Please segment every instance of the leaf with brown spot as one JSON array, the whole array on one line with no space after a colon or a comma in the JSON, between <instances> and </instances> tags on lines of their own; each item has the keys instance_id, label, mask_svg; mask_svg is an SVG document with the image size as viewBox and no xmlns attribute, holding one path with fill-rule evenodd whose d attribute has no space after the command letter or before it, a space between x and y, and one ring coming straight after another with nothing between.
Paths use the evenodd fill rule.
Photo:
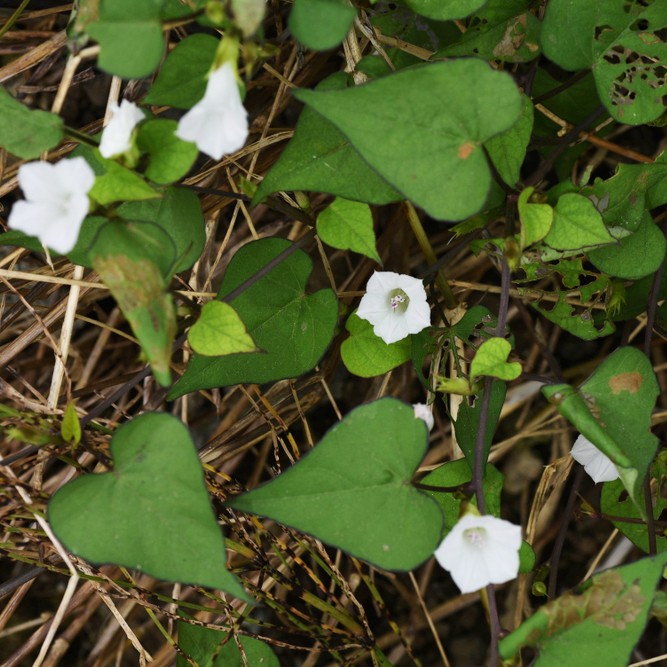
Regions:
<instances>
[{"instance_id":1,"label":"leaf with brown spot","mask_svg":"<svg viewBox=\"0 0 667 667\"><path fill-rule=\"evenodd\" d=\"M644 559L629 565L609 570L597 575L579 590L568 592L543 606L517 629L500 642L500 654L505 659L509 659L524 647L537 647L541 651L534 667L562 667L565 655L568 667L589 667L594 664L609 667L625 667L636 644L644 629L653 598L667 560L667 552L656 557Z\"/></svg>"},{"instance_id":2,"label":"leaf with brown spot","mask_svg":"<svg viewBox=\"0 0 667 667\"><path fill-rule=\"evenodd\" d=\"M611 377L608 382L613 394L616 395L624 391L635 394L639 391L643 382L643 378L641 374L635 371L632 372L624 373Z\"/></svg>"}]
</instances>

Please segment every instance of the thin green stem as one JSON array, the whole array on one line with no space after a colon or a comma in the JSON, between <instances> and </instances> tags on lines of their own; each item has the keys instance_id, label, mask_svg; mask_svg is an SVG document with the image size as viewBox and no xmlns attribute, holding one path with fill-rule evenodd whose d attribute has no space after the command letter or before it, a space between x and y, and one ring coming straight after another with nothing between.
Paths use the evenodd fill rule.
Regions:
<instances>
[{"instance_id":1,"label":"thin green stem","mask_svg":"<svg viewBox=\"0 0 667 667\"><path fill-rule=\"evenodd\" d=\"M31 0L22 0L21 4L9 18L5 24L0 29L0 39L11 29L14 24L18 19L27 6Z\"/></svg>"}]
</instances>

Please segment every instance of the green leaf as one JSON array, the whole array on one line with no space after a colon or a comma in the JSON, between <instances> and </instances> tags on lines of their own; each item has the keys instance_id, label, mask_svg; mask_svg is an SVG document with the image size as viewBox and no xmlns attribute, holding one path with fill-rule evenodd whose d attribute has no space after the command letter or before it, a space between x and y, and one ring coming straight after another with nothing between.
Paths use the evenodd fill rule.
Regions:
<instances>
[{"instance_id":1,"label":"green leaf","mask_svg":"<svg viewBox=\"0 0 667 667\"><path fill-rule=\"evenodd\" d=\"M628 495L621 480L603 483L600 504L603 514L618 518L618 520L611 520L615 527L645 553L649 553L649 538L647 526L636 505ZM651 481L655 480L655 488L662 490L667 482L667 467L664 452L660 452L651 467ZM653 511L654 519L658 521L661 515L667 508L667 498L663 492L653 494ZM667 538L663 530L656 530L656 545L658 554L667 550Z\"/></svg>"},{"instance_id":2,"label":"green leaf","mask_svg":"<svg viewBox=\"0 0 667 667\"><path fill-rule=\"evenodd\" d=\"M470 403L468 398L464 399L460 406L455 424L455 432L458 443L465 456L471 471L475 463L475 454L477 435L480 428L480 415L482 403L483 391L480 391L479 395L474 398L474 404ZM485 422L484 441L484 451L483 460L486 462L505 399L507 384L500 381L492 380L488 414Z\"/></svg>"},{"instance_id":3,"label":"green leaf","mask_svg":"<svg viewBox=\"0 0 667 667\"><path fill-rule=\"evenodd\" d=\"M171 399L199 389L226 386L241 383L261 383L298 376L312 369L319 360L330 343L338 317L338 305L334 292L328 288L306 295L305 285L312 270L312 262L306 254L299 250L291 254L229 302L244 323L260 352L230 355L216 359L194 355L181 379L175 384L170 393ZM224 276L217 298L221 300L288 249L292 243L278 238L266 238L246 244L233 257Z\"/></svg>"},{"instance_id":4,"label":"green leaf","mask_svg":"<svg viewBox=\"0 0 667 667\"><path fill-rule=\"evenodd\" d=\"M545 56L566 70L592 69L600 99L614 119L627 124L641 124L653 121L664 113L664 98L667 93L667 84L663 64L667 57L667 45L661 36L667 25L667 13L663 2L646 3L623 0L609 0L603 3L594 3L587 0L551 0L548 4L542 28L542 44Z\"/></svg>"},{"instance_id":5,"label":"green leaf","mask_svg":"<svg viewBox=\"0 0 667 667\"><path fill-rule=\"evenodd\" d=\"M167 57L156 79L144 100L145 104L165 105L188 109L195 105L203 97L206 87L206 77L212 65L220 41L210 35L196 34L187 37L176 45Z\"/></svg>"},{"instance_id":6,"label":"green leaf","mask_svg":"<svg viewBox=\"0 0 667 667\"><path fill-rule=\"evenodd\" d=\"M445 488L462 487L469 484L472 480L472 470L467 460L463 458L448 462L438 467L423 478L420 483L426 485ZM445 519L442 537L443 539L460 519L461 506L464 502L465 496L461 493L449 491L439 491L425 490L441 507ZM483 482L484 496L486 504L486 513L500 518L501 499L504 477L494 465L486 463ZM474 496L471 501L476 504Z\"/></svg>"},{"instance_id":7,"label":"green leaf","mask_svg":"<svg viewBox=\"0 0 667 667\"><path fill-rule=\"evenodd\" d=\"M369 207L365 204L351 201L340 198L336 198L331 204L318 215L316 224L319 237L324 243L339 249L355 251L381 264L381 259L376 249L376 241L373 226L373 218Z\"/></svg>"},{"instance_id":8,"label":"green leaf","mask_svg":"<svg viewBox=\"0 0 667 667\"><path fill-rule=\"evenodd\" d=\"M69 401L64 412L60 430L61 436L65 441L76 445L81 441L81 427L74 403Z\"/></svg>"},{"instance_id":9,"label":"green leaf","mask_svg":"<svg viewBox=\"0 0 667 667\"><path fill-rule=\"evenodd\" d=\"M625 347L617 350L607 357L586 382L577 391L568 385L554 385L543 388L543 393L576 428L614 462L626 489L643 514L643 479L654 456L658 439L650 432L651 416L659 390L651 364L644 354L637 349Z\"/></svg>"},{"instance_id":10,"label":"green leaf","mask_svg":"<svg viewBox=\"0 0 667 667\"><path fill-rule=\"evenodd\" d=\"M152 73L159 64L164 48L164 40L162 32L161 15L163 0L100 0L99 14L96 20L88 24L85 29L87 34L98 42L101 50L98 60L99 67L112 74L126 78L141 78Z\"/></svg>"},{"instance_id":11,"label":"green leaf","mask_svg":"<svg viewBox=\"0 0 667 667\"><path fill-rule=\"evenodd\" d=\"M373 377L383 374L407 361L411 355L411 336L395 343L388 344L373 333L373 325L369 322L358 317L355 310L347 320L346 329L351 335L341 345L341 357L348 371L360 377Z\"/></svg>"},{"instance_id":12,"label":"green leaf","mask_svg":"<svg viewBox=\"0 0 667 667\"><path fill-rule=\"evenodd\" d=\"M175 134L178 125L177 121L172 120L154 119L141 124L137 138L137 144L140 150L149 154L149 161L146 171L146 176L154 182L160 184L168 184L178 180L187 174L198 155L198 150L196 144L179 139Z\"/></svg>"},{"instance_id":13,"label":"green leaf","mask_svg":"<svg viewBox=\"0 0 667 667\"><path fill-rule=\"evenodd\" d=\"M251 204L256 205L273 192L295 190L324 192L352 200L378 204L385 204L403 199L402 195L381 178L362 158L338 129L321 115L309 108L305 108L300 117L293 137L260 185ZM336 73L319 84L317 91L345 89L347 77L344 73Z\"/></svg>"},{"instance_id":14,"label":"green leaf","mask_svg":"<svg viewBox=\"0 0 667 667\"><path fill-rule=\"evenodd\" d=\"M270 646L256 638L240 635L233 637L224 632L184 622L178 622L178 643L181 650L200 667L280 667L280 663ZM176 667L189 667L190 663L180 653L176 658ZM245 660L238 647L237 641L242 645Z\"/></svg>"},{"instance_id":15,"label":"green leaf","mask_svg":"<svg viewBox=\"0 0 667 667\"><path fill-rule=\"evenodd\" d=\"M540 55L539 37L541 24L531 11L528 0L488 0L473 16L466 31L453 40L448 40L445 46L436 52L434 58L439 59L454 56L474 56L487 60L501 60L511 62L526 62L534 59Z\"/></svg>"},{"instance_id":16,"label":"green leaf","mask_svg":"<svg viewBox=\"0 0 667 667\"><path fill-rule=\"evenodd\" d=\"M118 215L129 220L154 223L160 227L168 234L175 248L175 264L172 268L175 273L189 269L200 258L206 239L205 224L199 200L194 192L186 188L170 187L165 190L161 198L121 204L117 210Z\"/></svg>"},{"instance_id":17,"label":"green leaf","mask_svg":"<svg viewBox=\"0 0 667 667\"><path fill-rule=\"evenodd\" d=\"M265 0L231 0L231 7L234 19L234 23L241 31L245 37L249 37L255 33L261 25L263 19L265 14L266 6Z\"/></svg>"},{"instance_id":18,"label":"green leaf","mask_svg":"<svg viewBox=\"0 0 667 667\"><path fill-rule=\"evenodd\" d=\"M102 228L90 253L93 266L111 292L129 323L147 357L156 380L164 387L172 383L169 365L176 332L176 315L171 295L166 292L165 275L169 275L169 267L173 265L173 247L167 234L157 225L146 223L109 223Z\"/></svg>"},{"instance_id":19,"label":"green leaf","mask_svg":"<svg viewBox=\"0 0 667 667\"><path fill-rule=\"evenodd\" d=\"M477 378L483 376L493 377L507 381L515 380L521 373L521 364L517 362L507 362L511 349L511 344L505 338L495 337L484 341L478 349L472 361L470 371L470 381L473 382Z\"/></svg>"},{"instance_id":20,"label":"green leaf","mask_svg":"<svg viewBox=\"0 0 667 667\"><path fill-rule=\"evenodd\" d=\"M653 221L649 213L645 213L643 220L635 232L620 238L617 244L607 246L587 252L588 257L595 267L606 274L622 278L636 280L656 272L664 261L667 245L664 235L660 229Z\"/></svg>"},{"instance_id":21,"label":"green leaf","mask_svg":"<svg viewBox=\"0 0 667 667\"><path fill-rule=\"evenodd\" d=\"M437 220L461 220L479 211L483 206L491 187L491 177L481 144L512 126L520 117L521 99L517 87L507 74L493 70L484 62L474 59L464 59L423 65L399 71L357 87L331 91L298 90L295 95L338 127L361 155L381 176Z\"/></svg>"},{"instance_id":22,"label":"green leaf","mask_svg":"<svg viewBox=\"0 0 667 667\"><path fill-rule=\"evenodd\" d=\"M532 103L526 95L522 95L522 108L520 118L511 128L487 141L485 145L488 153L498 173L508 185L514 186L519 180L521 167L523 163L533 128L533 117L534 113Z\"/></svg>"},{"instance_id":23,"label":"green leaf","mask_svg":"<svg viewBox=\"0 0 667 667\"><path fill-rule=\"evenodd\" d=\"M520 237L521 247L525 248L543 239L548 233L552 225L554 214L554 210L550 205L543 203L532 203L529 201L535 189L530 187L522 191L518 199L518 211L521 222L521 228Z\"/></svg>"},{"instance_id":24,"label":"green leaf","mask_svg":"<svg viewBox=\"0 0 667 667\"><path fill-rule=\"evenodd\" d=\"M296 464L268 483L227 502L232 508L271 518L306 533L384 569L409 571L431 556L440 541L443 521L439 506L429 497L411 486L410 481L427 448L427 431L423 421L415 417L412 407L392 398L384 399L358 407L327 432L322 441Z\"/></svg>"},{"instance_id":25,"label":"green leaf","mask_svg":"<svg viewBox=\"0 0 667 667\"><path fill-rule=\"evenodd\" d=\"M179 420L165 413L145 413L118 428L111 441L110 449L115 467L108 473L84 475L67 484L55 493L48 504L48 519L56 535L72 553L95 563L113 563L144 572L157 578L221 589L237 597L248 600L240 584L226 569L226 557L223 537L210 504L202 470L194 445L186 428Z\"/></svg>"},{"instance_id":26,"label":"green leaf","mask_svg":"<svg viewBox=\"0 0 667 667\"><path fill-rule=\"evenodd\" d=\"M568 193L559 197L558 201L554 210L554 216L551 228L544 241L547 245L558 250L577 250L609 243L614 243L615 239L608 232L596 207L587 197L574 193Z\"/></svg>"},{"instance_id":27,"label":"green leaf","mask_svg":"<svg viewBox=\"0 0 667 667\"><path fill-rule=\"evenodd\" d=\"M4 87L0 87L0 146L16 156L25 159L38 158L42 152L56 147L63 137L63 121L58 115L40 110L31 110L16 100L6 91Z\"/></svg>"},{"instance_id":28,"label":"green leaf","mask_svg":"<svg viewBox=\"0 0 667 667\"><path fill-rule=\"evenodd\" d=\"M298 41L308 49L319 51L331 49L339 45L345 37L353 22L357 12L342 0L294 0L288 23L290 29Z\"/></svg>"},{"instance_id":29,"label":"green leaf","mask_svg":"<svg viewBox=\"0 0 667 667\"><path fill-rule=\"evenodd\" d=\"M566 593L544 605L515 631L500 641L501 658L509 659L525 647L539 647L539 656L534 663L535 667L561 667L565 655L568 667L589 667L594 664L609 667L626 667L646 624L649 611L667 559L667 553L653 558L647 558L625 566L608 570L596 575L578 591Z\"/></svg>"},{"instance_id":30,"label":"green leaf","mask_svg":"<svg viewBox=\"0 0 667 667\"><path fill-rule=\"evenodd\" d=\"M485 4L487 0L405 0L405 2L412 10L421 15L431 19L444 21L446 20L459 19L468 16Z\"/></svg>"},{"instance_id":31,"label":"green leaf","mask_svg":"<svg viewBox=\"0 0 667 667\"><path fill-rule=\"evenodd\" d=\"M195 352L208 356L220 356L238 353L258 351L252 339L248 334L244 324L231 306L220 301L210 301L204 305L199 318L188 333L188 341Z\"/></svg>"}]
</instances>

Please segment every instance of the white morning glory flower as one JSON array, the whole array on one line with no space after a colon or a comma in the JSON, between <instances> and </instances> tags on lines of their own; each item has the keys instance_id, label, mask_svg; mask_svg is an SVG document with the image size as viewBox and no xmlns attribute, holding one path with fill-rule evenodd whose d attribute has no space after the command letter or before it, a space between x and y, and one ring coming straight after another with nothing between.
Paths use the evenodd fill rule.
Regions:
<instances>
[{"instance_id":1,"label":"white morning glory flower","mask_svg":"<svg viewBox=\"0 0 667 667\"><path fill-rule=\"evenodd\" d=\"M132 135L135 127L145 116L144 112L135 104L127 100L123 99L120 105L112 103L112 116L109 122L103 131L99 147L100 152L103 157L108 158L127 152L132 148Z\"/></svg>"},{"instance_id":2,"label":"white morning glory flower","mask_svg":"<svg viewBox=\"0 0 667 667\"><path fill-rule=\"evenodd\" d=\"M412 405L414 412L415 418L422 419L426 424L427 428L429 432L433 429L434 425L434 418L430 407L424 404L418 403Z\"/></svg>"},{"instance_id":3,"label":"white morning glory flower","mask_svg":"<svg viewBox=\"0 0 667 667\"><path fill-rule=\"evenodd\" d=\"M248 124L247 113L242 103L234 70L229 61L209 74L206 90L203 98L179 120L176 136L183 140L195 143L200 151L217 160L224 154L234 153L244 145L248 135Z\"/></svg>"},{"instance_id":4,"label":"white morning glory flower","mask_svg":"<svg viewBox=\"0 0 667 667\"><path fill-rule=\"evenodd\" d=\"M88 193L95 182L95 174L82 156L70 159L63 159L54 164L42 161L27 163L20 166L18 173L18 181L26 199L15 203L8 218L9 227L38 238L42 244L61 254L69 253L76 244L81 226L89 210L89 202Z\"/></svg>"},{"instance_id":5,"label":"white morning glory flower","mask_svg":"<svg viewBox=\"0 0 667 667\"><path fill-rule=\"evenodd\" d=\"M430 326L430 310L425 289L421 281L410 276L393 272L381 272L375 271L368 282L366 292L359 305L357 312L358 317L371 323L375 334L389 344L399 341Z\"/></svg>"},{"instance_id":6,"label":"white morning glory flower","mask_svg":"<svg viewBox=\"0 0 667 667\"><path fill-rule=\"evenodd\" d=\"M463 594L479 590L490 584L498 584L513 580L519 573L519 551L522 542L521 528L507 521L489 515L481 516L466 514L457 523L447 535L434 554L440 565L449 572Z\"/></svg>"},{"instance_id":7,"label":"white morning glory flower","mask_svg":"<svg viewBox=\"0 0 667 667\"><path fill-rule=\"evenodd\" d=\"M571 455L577 462L584 466L586 473L592 478L595 483L612 481L619 478L618 470L610 459L583 435L579 435L572 448Z\"/></svg>"}]
</instances>

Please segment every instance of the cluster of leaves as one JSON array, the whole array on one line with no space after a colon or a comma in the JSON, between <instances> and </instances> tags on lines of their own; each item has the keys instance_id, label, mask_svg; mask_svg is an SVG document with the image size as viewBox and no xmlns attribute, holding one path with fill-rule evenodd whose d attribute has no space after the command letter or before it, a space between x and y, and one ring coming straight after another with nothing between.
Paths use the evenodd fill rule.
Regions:
<instances>
[{"instance_id":1,"label":"cluster of leaves","mask_svg":"<svg viewBox=\"0 0 667 667\"><path fill-rule=\"evenodd\" d=\"M71 132L57 114L30 109L0 89L0 145L19 159L33 159L61 144L67 135L81 142L71 154L83 156L96 174L90 210L69 261L95 270L112 293L169 401L203 390L299 377L315 368L341 328L347 332L340 353L348 373L375 378L410 360L432 402L463 394L453 427L463 458L442 464L417 483L413 479L429 445L426 426L403 401L386 397L351 410L296 464L258 488L226 499L224 512L267 517L385 570L412 570L428 559L471 501L484 513L501 516L502 474L487 461L509 382L521 377L503 299L497 316L478 306L455 318L455 299L442 274L431 292L438 325L389 345L375 334L369 322L344 310L334 289L308 290L314 261L304 249L315 233L328 246L380 263L386 255L377 247L374 223L383 207L402 206L429 265L437 260L422 225L449 225L474 253L485 251L502 269L502 294L509 295L511 271L520 297L529 299L536 314L584 341L611 336L618 325L648 310L660 324L667 312L655 308L667 289L660 281L667 245L656 216L667 201L667 155L619 166L614 173L593 179L578 163L584 140L623 153L612 140L620 131L639 126L660 127L667 117L667 6L658 0L548 0L411 0L352 4L336 0L294 0L288 25L304 49L334 50L356 30L381 48L354 61L354 73L335 72L310 89L292 91L304 107L292 138L261 183L239 182L251 206L268 205L307 222L315 231L296 242L270 236L245 244L229 258L217 295L197 313L179 317L172 287L176 275L190 269L201 257L207 235L200 201L185 179L197 161L197 147L175 136L176 121L161 117L165 107L187 111L201 99L220 47L217 28L240 41L247 81L272 52L262 33L264 1L83 0L69 26L72 45L94 40L99 46L98 67L120 78L155 77L140 101L151 114L136 130L136 161L102 158L95 138ZM577 388L548 377L542 393L568 422L615 462L621 479L603 485L602 510L649 557L593 577L584 590L551 600L500 642L500 655L508 660L526 648L539 648L536 665L625 665L644 628L667 556L667 540L649 534L647 513L659 518L665 499L646 505L643 489L664 478L664 457L650 428L658 387L649 358L634 347L620 347ZM111 441L111 472L81 475L55 493L48 506L48 520L68 550L94 563L112 562L167 580L217 588L249 603L255 598L227 568L225 546L194 445L184 424L166 413L146 413L118 427ZM278 664L265 643L196 627L183 619L179 641L181 653L202 664ZM184 374L172 381L172 351L184 343L186 330L191 356ZM196 28L163 58L165 27L174 24ZM11 229L0 236L0 243L42 251L40 242ZM64 440L79 441L71 403L63 427ZM527 543L521 550L521 572L532 572L535 557ZM332 196L316 216L307 192ZM391 664L376 645L368 652L375 664Z\"/></svg>"}]
</instances>

